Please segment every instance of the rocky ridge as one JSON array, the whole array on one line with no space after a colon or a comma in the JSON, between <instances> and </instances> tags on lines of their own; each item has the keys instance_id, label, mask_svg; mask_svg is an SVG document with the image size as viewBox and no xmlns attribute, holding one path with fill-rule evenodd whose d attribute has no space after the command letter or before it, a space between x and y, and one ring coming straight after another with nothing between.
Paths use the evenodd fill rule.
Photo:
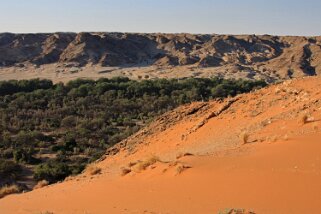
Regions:
<instances>
[{"instance_id":1,"label":"rocky ridge","mask_svg":"<svg viewBox=\"0 0 321 214\"><path fill-rule=\"evenodd\" d=\"M159 68L175 67L179 66L197 69L210 68L218 70L218 75L225 77L225 74L241 72L245 73L245 77L250 79L256 76L269 81L321 74L321 37L272 36L268 35L220 35L214 34L210 35L182 34L162 34L158 33L152 34L116 33L59 33L23 34L1 33L0 38L0 69L11 67L23 67L30 65L37 67L50 64L57 64L64 67L79 67L99 65L105 67L144 67L153 66Z\"/></svg>"}]
</instances>

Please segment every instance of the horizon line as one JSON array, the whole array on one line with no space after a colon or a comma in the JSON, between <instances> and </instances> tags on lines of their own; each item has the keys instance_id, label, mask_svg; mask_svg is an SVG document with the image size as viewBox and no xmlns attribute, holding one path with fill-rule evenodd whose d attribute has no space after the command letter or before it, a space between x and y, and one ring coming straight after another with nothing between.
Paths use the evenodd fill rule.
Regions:
<instances>
[{"instance_id":1,"label":"horizon line","mask_svg":"<svg viewBox=\"0 0 321 214\"><path fill-rule=\"evenodd\" d=\"M86 33L112 33L133 34L179 34L200 35L217 35L238 36L250 36L248 35L257 36L263 36L292 37L321 37L321 34L317 35L308 35L300 34L302 35L288 34L279 34L259 33L213 33L215 32L209 33L188 32L146 32L126 31L48 31L40 32L42 31L34 32L19 32L1 31L0 34L15 34L19 35L26 34L42 34L67 33L73 34Z\"/></svg>"}]
</instances>

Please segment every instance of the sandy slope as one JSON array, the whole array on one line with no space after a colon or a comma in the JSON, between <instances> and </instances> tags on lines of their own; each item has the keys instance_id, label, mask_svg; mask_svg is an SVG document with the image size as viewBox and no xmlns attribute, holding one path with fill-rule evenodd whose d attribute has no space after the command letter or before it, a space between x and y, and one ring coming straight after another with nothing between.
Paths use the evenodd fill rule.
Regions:
<instances>
[{"instance_id":1,"label":"sandy slope","mask_svg":"<svg viewBox=\"0 0 321 214\"><path fill-rule=\"evenodd\" d=\"M107 152L111 154L95 165L103 169L101 174L92 176L86 173L67 181L28 193L9 196L0 200L0 213L43 213L47 211L55 213L182 213L215 213L226 208L243 208L260 213L319 213L321 196L321 89L321 78L307 78L300 80L293 80L248 94L220 101L214 101L207 103L195 103L181 107L160 117L152 124ZM131 173L121 177L121 168L134 161L146 159L153 155L159 156L160 161L140 171L133 165ZM248 144L243 144L239 138L240 132L246 132L250 135ZM177 159L176 156L186 151L194 155ZM308 115L309 122L305 124L300 122L301 115ZM178 174L178 167L191 167Z\"/></svg>"}]
</instances>

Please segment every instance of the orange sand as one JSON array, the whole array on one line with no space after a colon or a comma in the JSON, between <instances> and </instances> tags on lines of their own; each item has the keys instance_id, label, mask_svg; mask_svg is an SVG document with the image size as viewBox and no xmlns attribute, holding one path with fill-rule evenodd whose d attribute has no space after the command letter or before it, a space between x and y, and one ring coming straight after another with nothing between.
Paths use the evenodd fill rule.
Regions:
<instances>
[{"instance_id":1,"label":"orange sand","mask_svg":"<svg viewBox=\"0 0 321 214\"><path fill-rule=\"evenodd\" d=\"M321 213L321 109L320 78L307 78L302 80L291 81L249 94L240 96L225 110L209 118L210 113L219 111L228 101L218 102L214 101L192 114L185 114L191 109L204 104L196 103L182 107L162 117L154 123L129 139L116 155L110 156L95 165L103 169L100 175L91 176L86 173L61 183L19 195L12 195L0 200L0 214L40 213L51 212L55 214L82 214L154 213L205 214L215 213L226 208L243 208L259 213L285 214L290 213ZM164 162L159 162L141 172L132 172L124 176L120 176L120 169L133 161L145 159L152 155L156 155ZM187 156L178 160L183 164L191 167L177 175L176 166L171 166L180 152L191 152L194 156ZM249 143L242 145L238 136L243 130L249 133ZM303 113L309 115L310 122L301 125L299 118ZM182 119L176 116L183 115Z\"/></svg>"}]
</instances>

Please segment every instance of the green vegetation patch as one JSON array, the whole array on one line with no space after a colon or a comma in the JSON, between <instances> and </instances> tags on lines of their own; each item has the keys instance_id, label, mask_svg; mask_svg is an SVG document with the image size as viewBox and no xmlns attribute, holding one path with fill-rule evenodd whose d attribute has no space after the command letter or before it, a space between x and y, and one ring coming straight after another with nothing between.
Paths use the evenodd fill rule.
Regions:
<instances>
[{"instance_id":1,"label":"green vegetation patch","mask_svg":"<svg viewBox=\"0 0 321 214\"><path fill-rule=\"evenodd\" d=\"M61 180L70 175L80 173L86 165L102 156L107 149L135 132L148 123L155 117L180 105L194 101L206 101L213 98L232 96L266 86L265 81L226 80L217 78L207 79L199 79L195 78L166 80L165 79L136 81L120 77L111 79L87 80L78 79L64 84L60 83L54 84L49 80L41 80L37 79L18 81L4 81L0 82L0 177L10 177L11 183L25 179L23 172L27 169L31 170L35 180L47 180L52 183Z\"/></svg>"}]
</instances>

